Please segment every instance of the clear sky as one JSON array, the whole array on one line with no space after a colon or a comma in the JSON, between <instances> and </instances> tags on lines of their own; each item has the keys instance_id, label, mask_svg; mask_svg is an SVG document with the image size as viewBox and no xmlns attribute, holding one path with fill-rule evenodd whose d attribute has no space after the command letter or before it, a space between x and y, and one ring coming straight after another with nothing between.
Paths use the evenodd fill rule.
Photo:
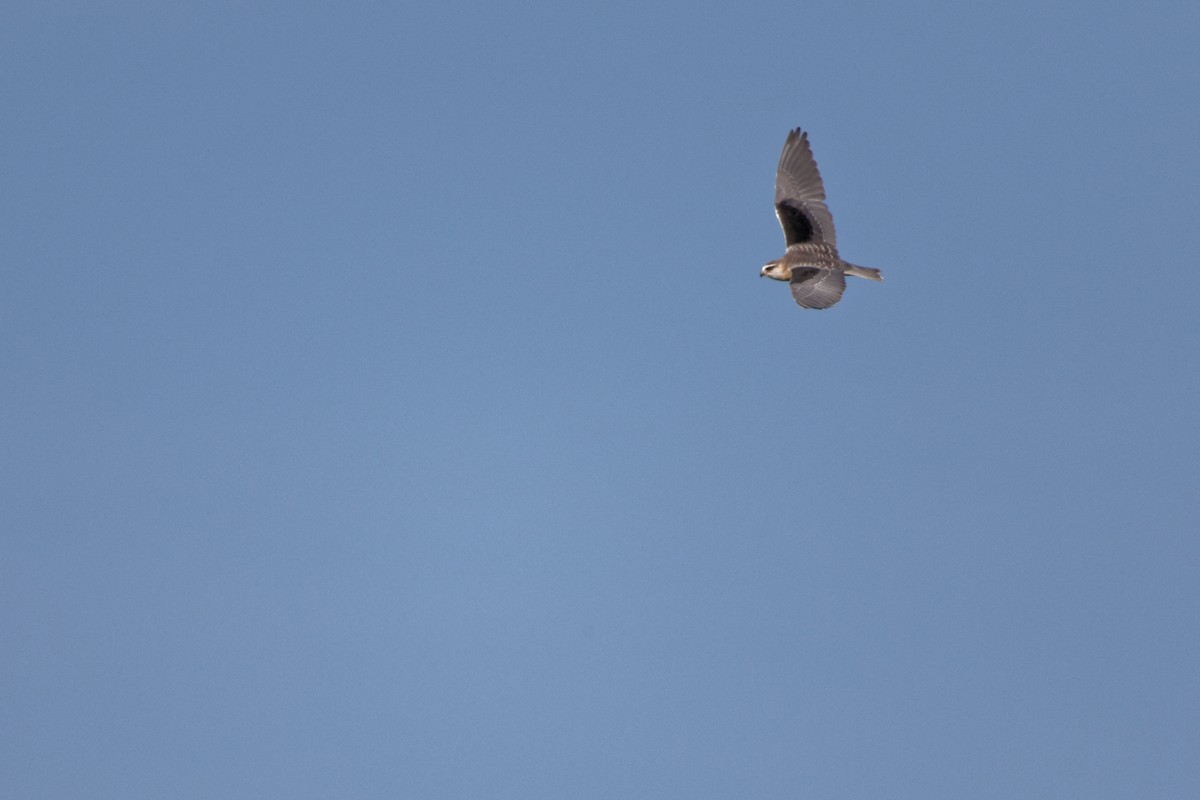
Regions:
<instances>
[{"instance_id":1,"label":"clear sky","mask_svg":"<svg viewBox=\"0 0 1200 800\"><path fill-rule=\"evenodd\" d=\"M947 798L1179 798L1200 796L1200 52L1200 4L1015 1L1007 3L214 3L8 4L0 30L0 520L0 796L16 798ZM771 206L775 164L789 128L809 129L846 259L884 269L884 284L854 280L833 310L805 311L758 269L784 246Z\"/></svg>"}]
</instances>

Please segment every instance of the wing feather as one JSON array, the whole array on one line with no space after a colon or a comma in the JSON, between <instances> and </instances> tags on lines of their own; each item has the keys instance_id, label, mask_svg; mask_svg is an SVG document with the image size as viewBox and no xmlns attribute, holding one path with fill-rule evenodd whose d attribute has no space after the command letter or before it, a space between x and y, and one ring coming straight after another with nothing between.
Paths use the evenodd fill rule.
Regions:
<instances>
[{"instance_id":1,"label":"wing feather","mask_svg":"<svg viewBox=\"0 0 1200 800\"><path fill-rule=\"evenodd\" d=\"M845 286L844 273L839 269L826 269L815 267L798 267L791 270L790 287L795 300L801 307L816 309L825 309L835 304L841 299Z\"/></svg>"},{"instance_id":2,"label":"wing feather","mask_svg":"<svg viewBox=\"0 0 1200 800\"><path fill-rule=\"evenodd\" d=\"M775 197L776 211L788 245L812 241L836 246L836 235L831 214L825 203L825 191L806 133L797 127L789 133L782 151L777 171Z\"/></svg>"}]
</instances>

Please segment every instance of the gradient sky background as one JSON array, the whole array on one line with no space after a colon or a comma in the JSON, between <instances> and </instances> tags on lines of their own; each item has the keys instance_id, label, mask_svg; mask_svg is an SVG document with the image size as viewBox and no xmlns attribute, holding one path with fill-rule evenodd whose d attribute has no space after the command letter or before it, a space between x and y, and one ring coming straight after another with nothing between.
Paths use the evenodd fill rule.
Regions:
<instances>
[{"instance_id":1,"label":"gradient sky background","mask_svg":"<svg viewBox=\"0 0 1200 800\"><path fill-rule=\"evenodd\" d=\"M1200 796L1200 140L1200 4L1037 3L242 3L7 6L0 30L0 258L0 362L3 368L0 575L0 796L36 798L1179 798ZM771 205L775 164L789 128L809 129L847 259L884 268L886 283L853 282L834 310L805 311L757 270L783 248Z\"/></svg>"}]
</instances>

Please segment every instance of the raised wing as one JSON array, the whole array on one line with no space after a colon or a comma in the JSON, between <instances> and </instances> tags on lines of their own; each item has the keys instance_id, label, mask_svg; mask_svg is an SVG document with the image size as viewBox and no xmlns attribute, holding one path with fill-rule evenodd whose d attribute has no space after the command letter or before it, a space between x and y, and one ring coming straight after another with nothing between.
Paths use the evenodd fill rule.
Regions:
<instances>
[{"instance_id":1,"label":"raised wing","mask_svg":"<svg viewBox=\"0 0 1200 800\"><path fill-rule=\"evenodd\" d=\"M805 308L824 309L836 304L841 298L845 287L845 278L841 269L825 269L814 267L796 267L791 271L790 286L794 298L798 304Z\"/></svg>"},{"instance_id":2,"label":"raised wing","mask_svg":"<svg viewBox=\"0 0 1200 800\"><path fill-rule=\"evenodd\" d=\"M787 246L812 241L836 246L836 237L832 217L826 204L823 184L805 132L798 128L790 131L782 151L777 171L775 198L776 211L785 236Z\"/></svg>"}]
</instances>

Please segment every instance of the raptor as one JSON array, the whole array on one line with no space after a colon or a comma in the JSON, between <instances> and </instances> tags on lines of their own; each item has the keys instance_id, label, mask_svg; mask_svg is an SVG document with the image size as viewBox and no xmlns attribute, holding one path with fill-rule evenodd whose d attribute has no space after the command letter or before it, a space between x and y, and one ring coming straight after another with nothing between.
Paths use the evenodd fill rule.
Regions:
<instances>
[{"instance_id":1,"label":"raptor","mask_svg":"<svg viewBox=\"0 0 1200 800\"><path fill-rule=\"evenodd\" d=\"M786 249L783 256L763 266L759 275L789 282L794 300L804 308L823 309L836 304L841 298L845 288L845 274L880 282L883 278L880 270L852 264L843 260L838 253L833 219L825 201L825 190L805 132L798 127L789 133L784 145L777 170L775 196L776 213L785 237Z\"/></svg>"}]
</instances>

